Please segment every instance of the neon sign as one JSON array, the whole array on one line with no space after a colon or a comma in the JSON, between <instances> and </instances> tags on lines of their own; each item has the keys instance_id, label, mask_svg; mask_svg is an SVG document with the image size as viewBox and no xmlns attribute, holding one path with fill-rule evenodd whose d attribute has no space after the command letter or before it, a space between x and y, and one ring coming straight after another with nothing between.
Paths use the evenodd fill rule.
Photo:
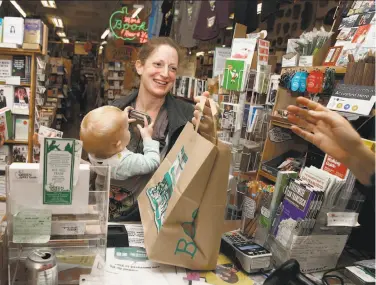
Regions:
<instances>
[{"instance_id":1,"label":"neon sign","mask_svg":"<svg viewBox=\"0 0 376 285\"><path fill-rule=\"evenodd\" d=\"M111 15L109 23L110 29L113 35L118 39L122 39L126 41L143 43L147 42L148 37L148 33L147 22L143 21L137 16L133 19L130 14L128 14L128 7L123 7L122 9L115 12Z\"/></svg>"}]
</instances>

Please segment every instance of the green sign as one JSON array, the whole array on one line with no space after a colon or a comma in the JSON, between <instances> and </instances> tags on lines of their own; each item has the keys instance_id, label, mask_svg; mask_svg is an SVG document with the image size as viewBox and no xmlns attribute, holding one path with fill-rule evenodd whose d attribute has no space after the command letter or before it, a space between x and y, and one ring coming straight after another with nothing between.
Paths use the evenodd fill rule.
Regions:
<instances>
[{"instance_id":1,"label":"green sign","mask_svg":"<svg viewBox=\"0 0 376 285\"><path fill-rule=\"evenodd\" d=\"M111 15L109 23L112 34L118 39L122 39L126 41L132 42L143 43L147 42L148 37L148 33L147 22L143 21L137 16L132 19L132 14L128 14L128 7L123 7L122 9L115 12Z\"/></svg>"}]
</instances>

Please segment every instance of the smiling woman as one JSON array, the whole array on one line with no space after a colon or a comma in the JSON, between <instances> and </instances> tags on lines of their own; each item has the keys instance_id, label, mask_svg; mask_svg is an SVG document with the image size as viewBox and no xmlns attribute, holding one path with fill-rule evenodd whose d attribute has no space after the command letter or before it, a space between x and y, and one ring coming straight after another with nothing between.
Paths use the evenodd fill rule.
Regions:
<instances>
[{"instance_id":1,"label":"smiling woman","mask_svg":"<svg viewBox=\"0 0 376 285\"><path fill-rule=\"evenodd\" d=\"M140 77L140 84L139 89L122 99L114 101L113 105L121 109L124 109L129 106L150 116L154 124L152 139L159 141L160 148L161 162L173 146L187 122L197 123L199 116L198 106L195 107L189 103L176 99L169 93L175 82L180 59L180 48L171 38L157 37L150 40L142 46L139 52L138 59L135 64L137 73ZM110 195L110 211L109 216L111 221L140 221L137 198L153 174L151 173L146 175L134 176L125 180L111 180ZM199 126L199 132L208 139L212 139L214 128L210 108L207 106L203 109L204 117ZM131 135L131 139L127 149L135 153L143 153L144 148L142 139L137 128L134 124L130 124L129 128ZM100 181L100 177L97 177L97 183L105 183ZM202 95L208 95L208 93Z\"/></svg>"}]
</instances>

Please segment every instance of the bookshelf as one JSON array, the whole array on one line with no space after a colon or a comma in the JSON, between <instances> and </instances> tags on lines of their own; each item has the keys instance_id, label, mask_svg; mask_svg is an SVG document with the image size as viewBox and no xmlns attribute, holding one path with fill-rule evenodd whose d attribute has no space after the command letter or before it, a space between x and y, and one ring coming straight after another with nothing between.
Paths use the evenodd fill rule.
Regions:
<instances>
[{"instance_id":1,"label":"bookshelf","mask_svg":"<svg viewBox=\"0 0 376 285\"><path fill-rule=\"evenodd\" d=\"M30 56L31 58L30 83L31 84L21 84L16 86L30 87L29 109L29 113L28 117L29 121L28 134L28 141L10 139L5 141L5 144L28 144L28 161L29 163L33 162L33 140L35 117L35 109L36 87L36 57L41 54L41 50L26 50L18 48L14 49L10 48L0 48L0 55L17 56L17 55Z\"/></svg>"}]
</instances>

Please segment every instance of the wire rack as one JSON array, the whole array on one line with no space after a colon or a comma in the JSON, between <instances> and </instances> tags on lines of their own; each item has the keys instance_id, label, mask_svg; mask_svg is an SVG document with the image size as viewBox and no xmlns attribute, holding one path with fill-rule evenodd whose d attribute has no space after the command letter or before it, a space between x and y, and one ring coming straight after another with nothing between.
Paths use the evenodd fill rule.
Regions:
<instances>
[{"instance_id":1,"label":"wire rack","mask_svg":"<svg viewBox=\"0 0 376 285\"><path fill-rule=\"evenodd\" d=\"M228 193L226 218L232 220L241 219L244 200L244 196L247 192L247 188L246 182L254 177L259 167L262 152L267 135L271 111L271 107L265 103L267 94L269 87L271 73L253 70L249 70L247 80L243 90L239 92L231 91L226 96L220 106L221 110L220 126L222 130L219 136L220 139L231 146L232 156L231 173L236 173L237 175L230 178Z\"/></svg>"}]
</instances>

